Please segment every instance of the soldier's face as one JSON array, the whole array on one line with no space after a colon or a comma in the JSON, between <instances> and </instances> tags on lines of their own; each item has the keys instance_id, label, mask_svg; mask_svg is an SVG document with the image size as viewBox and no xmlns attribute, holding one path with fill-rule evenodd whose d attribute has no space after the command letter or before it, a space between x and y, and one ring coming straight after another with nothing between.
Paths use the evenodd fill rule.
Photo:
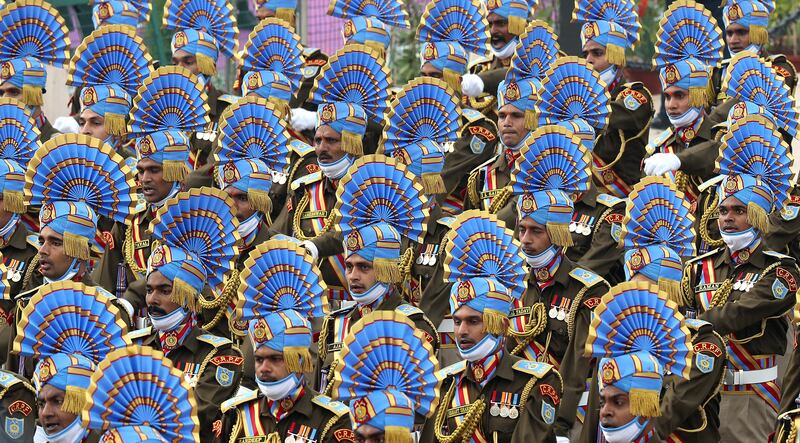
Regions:
<instances>
[{"instance_id":1,"label":"soldier's face","mask_svg":"<svg viewBox=\"0 0 800 443\"><path fill-rule=\"evenodd\" d=\"M687 90L685 89L674 86L670 86L663 92L666 109L668 115L674 117L680 116L689 110L689 95Z\"/></svg>"},{"instance_id":2,"label":"soldier's face","mask_svg":"<svg viewBox=\"0 0 800 443\"><path fill-rule=\"evenodd\" d=\"M273 17L275 16L275 12L263 6L260 6L256 11L256 17L260 20L262 20L269 17Z\"/></svg>"},{"instance_id":3,"label":"soldier's face","mask_svg":"<svg viewBox=\"0 0 800 443\"><path fill-rule=\"evenodd\" d=\"M1 194L0 192L0 227L5 226L7 226L6 225L13 215L13 213L4 209L2 192Z\"/></svg>"},{"instance_id":4,"label":"soldier's face","mask_svg":"<svg viewBox=\"0 0 800 443\"><path fill-rule=\"evenodd\" d=\"M350 292L358 294L362 294L372 287L377 281L376 274L372 262L366 260L357 254L352 254L345 259L346 275Z\"/></svg>"},{"instance_id":5,"label":"soldier's face","mask_svg":"<svg viewBox=\"0 0 800 443\"><path fill-rule=\"evenodd\" d=\"M56 388L49 384L42 387L37 394L37 400L39 419L43 428L48 435L52 435L64 429L72 423L77 417L77 415L65 412L61 408L65 395L65 391Z\"/></svg>"},{"instance_id":6,"label":"soldier's face","mask_svg":"<svg viewBox=\"0 0 800 443\"><path fill-rule=\"evenodd\" d=\"M731 53L737 53L751 45L749 29L739 24L732 24L725 28L725 36L726 42Z\"/></svg>"},{"instance_id":7,"label":"soldier's face","mask_svg":"<svg viewBox=\"0 0 800 443\"><path fill-rule=\"evenodd\" d=\"M482 313L463 304L453 315L454 327L454 333L459 346L462 350L466 351L470 349L482 340L487 334L483 319Z\"/></svg>"},{"instance_id":8,"label":"soldier's face","mask_svg":"<svg viewBox=\"0 0 800 443\"><path fill-rule=\"evenodd\" d=\"M144 198L149 203L156 203L166 198L173 188L173 182L168 182L163 179L163 168L161 164L149 158L143 158L137 162L137 170L138 180L140 184Z\"/></svg>"},{"instance_id":9,"label":"soldier's face","mask_svg":"<svg viewBox=\"0 0 800 443\"><path fill-rule=\"evenodd\" d=\"M181 306L173 301L171 295L173 288L172 281L167 278L158 271L154 271L147 276L146 285L146 301L148 313L153 316L163 316L171 313Z\"/></svg>"},{"instance_id":10,"label":"soldier's face","mask_svg":"<svg viewBox=\"0 0 800 443\"><path fill-rule=\"evenodd\" d=\"M488 16L489 27L492 47L499 50L503 48L506 44L512 40L515 36L508 31L508 20L501 16L491 12Z\"/></svg>"},{"instance_id":11,"label":"soldier's face","mask_svg":"<svg viewBox=\"0 0 800 443\"><path fill-rule=\"evenodd\" d=\"M273 382L281 380L285 378L289 375L282 352L276 351L266 346L262 346L254 351L255 369L256 375L261 382Z\"/></svg>"},{"instance_id":12,"label":"soldier's face","mask_svg":"<svg viewBox=\"0 0 800 443\"><path fill-rule=\"evenodd\" d=\"M357 443L384 443L385 434L383 431L367 424L363 424L354 431L355 435L355 439Z\"/></svg>"},{"instance_id":13,"label":"soldier's face","mask_svg":"<svg viewBox=\"0 0 800 443\"><path fill-rule=\"evenodd\" d=\"M334 130L329 125L323 125L316 129L314 140L314 146L316 155L321 163L332 163L342 158L345 153L341 147L341 134Z\"/></svg>"},{"instance_id":14,"label":"soldier's face","mask_svg":"<svg viewBox=\"0 0 800 443\"><path fill-rule=\"evenodd\" d=\"M101 140L105 140L109 136L104 124L104 117L100 115L88 108L85 108L80 114L78 122L80 127L80 133L86 135L92 136Z\"/></svg>"},{"instance_id":15,"label":"soldier's face","mask_svg":"<svg viewBox=\"0 0 800 443\"><path fill-rule=\"evenodd\" d=\"M38 237L39 247L39 268L42 275L50 279L56 279L66 274L73 260L73 258L66 255L63 240L63 236L57 233L51 227L43 227L40 232Z\"/></svg>"},{"instance_id":16,"label":"soldier's face","mask_svg":"<svg viewBox=\"0 0 800 443\"><path fill-rule=\"evenodd\" d=\"M727 233L734 233L743 231L751 227L747 220L747 214L748 210L747 205L732 196L725 199L719 206L719 217L718 222L720 231Z\"/></svg>"},{"instance_id":17,"label":"soldier's face","mask_svg":"<svg viewBox=\"0 0 800 443\"><path fill-rule=\"evenodd\" d=\"M599 44L593 40L590 40L584 45L582 53L587 62L592 65L593 69L598 72L602 72L610 66L607 59L605 46Z\"/></svg>"},{"instance_id":18,"label":"soldier's face","mask_svg":"<svg viewBox=\"0 0 800 443\"><path fill-rule=\"evenodd\" d=\"M10 82L7 81L0 84L0 97L5 98L11 98L19 100L22 100L22 89L14 85Z\"/></svg>"},{"instance_id":19,"label":"soldier's face","mask_svg":"<svg viewBox=\"0 0 800 443\"><path fill-rule=\"evenodd\" d=\"M508 147L512 147L519 144L529 132L525 125L525 113L512 105L505 105L498 110L498 124L501 139L504 145Z\"/></svg>"},{"instance_id":20,"label":"soldier's face","mask_svg":"<svg viewBox=\"0 0 800 443\"><path fill-rule=\"evenodd\" d=\"M600 421L604 427L619 427L630 422L634 417L630 412L630 404L629 395L623 391L613 386L605 386L600 392Z\"/></svg>"},{"instance_id":21,"label":"soldier's face","mask_svg":"<svg viewBox=\"0 0 800 443\"><path fill-rule=\"evenodd\" d=\"M426 63L422 65L420 71L420 75L424 77L430 77L439 79L443 79L443 72L435 67L430 63Z\"/></svg>"},{"instance_id":22,"label":"soldier's face","mask_svg":"<svg viewBox=\"0 0 800 443\"><path fill-rule=\"evenodd\" d=\"M253 215L255 211L249 201L248 194L232 186L227 186L224 191L235 201L237 211L236 215L237 219L241 222Z\"/></svg>"},{"instance_id":23,"label":"soldier's face","mask_svg":"<svg viewBox=\"0 0 800 443\"><path fill-rule=\"evenodd\" d=\"M518 221L518 232L523 251L528 255L537 255L544 251L552 245L549 235L545 226L538 223L528 216Z\"/></svg>"},{"instance_id":24,"label":"soldier's face","mask_svg":"<svg viewBox=\"0 0 800 443\"><path fill-rule=\"evenodd\" d=\"M172 64L178 66L184 67L190 71L195 75L200 75L200 70L196 58L194 55L182 50L178 50L173 53L172 60Z\"/></svg>"}]
</instances>

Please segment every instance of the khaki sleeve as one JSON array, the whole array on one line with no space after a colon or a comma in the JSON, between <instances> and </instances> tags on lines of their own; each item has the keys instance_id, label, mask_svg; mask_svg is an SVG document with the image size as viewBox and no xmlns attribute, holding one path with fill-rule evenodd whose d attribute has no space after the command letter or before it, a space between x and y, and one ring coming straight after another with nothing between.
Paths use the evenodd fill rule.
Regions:
<instances>
[{"instance_id":1,"label":"khaki sleeve","mask_svg":"<svg viewBox=\"0 0 800 443\"><path fill-rule=\"evenodd\" d=\"M613 207L611 211L607 211L602 214L601 220L597 221L598 225L592 236L590 246L586 253L578 260L578 265L589 269L601 276L607 276L615 264L619 263L623 260L624 251L618 247L618 243L614 239L611 232L612 228L612 223L609 216L613 214L620 214L624 215L625 207L625 203L620 203Z\"/></svg>"},{"instance_id":2,"label":"khaki sleeve","mask_svg":"<svg viewBox=\"0 0 800 443\"><path fill-rule=\"evenodd\" d=\"M766 246L771 250L786 253L788 244L796 240L800 234L800 215L796 215L788 220L782 215L780 211L773 211L769 216L769 231L764 237ZM800 211L799 207L794 205L790 205L786 208L792 211L796 210Z\"/></svg>"},{"instance_id":3,"label":"khaki sleeve","mask_svg":"<svg viewBox=\"0 0 800 443\"><path fill-rule=\"evenodd\" d=\"M221 429L222 423L222 414L220 408L222 402L234 396L239 386L242 375L242 367L243 359L240 352L230 347L220 349L208 362L200 375L194 391L198 409L198 416L201 432L201 442L214 442L215 435L214 428Z\"/></svg>"},{"instance_id":4,"label":"khaki sleeve","mask_svg":"<svg viewBox=\"0 0 800 443\"><path fill-rule=\"evenodd\" d=\"M555 437L553 421L546 418L549 413L556 413L560 405L563 388L561 378L555 370L551 370L541 379L534 386L525 404L525 410L520 416L517 424L512 435L511 443L550 442L555 442ZM543 392L551 392L545 386L550 386L556 393L549 395L543 395Z\"/></svg>"},{"instance_id":5,"label":"khaki sleeve","mask_svg":"<svg viewBox=\"0 0 800 443\"><path fill-rule=\"evenodd\" d=\"M117 270L120 263L125 263L123 252L123 244L127 227L123 224L115 223L111 230L111 234L114 240L114 248L108 248L102 256L100 262L95 268L91 276L98 285L112 294L116 294L117 276ZM126 275L130 273L126 268Z\"/></svg>"},{"instance_id":6,"label":"khaki sleeve","mask_svg":"<svg viewBox=\"0 0 800 443\"><path fill-rule=\"evenodd\" d=\"M463 127L459 138L454 145L453 151L446 154L444 167L441 173L444 182L446 194L439 196L440 200L455 192L466 185L467 179L471 171L488 160L494 155L498 141L496 130L488 120L482 119Z\"/></svg>"},{"instance_id":7,"label":"khaki sleeve","mask_svg":"<svg viewBox=\"0 0 800 443\"><path fill-rule=\"evenodd\" d=\"M340 417L327 432L323 441L327 443L356 443L355 435L351 427L351 422L348 413Z\"/></svg>"},{"instance_id":8,"label":"khaki sleeve","mask_svg":"<svg viewBox=\"0 0 800 443\"><path fill-rule=\"evenodd\" d=\"M611 104L611 110L608 128L611 131L621 130L635 134L642 130L648 123L653 116L654 112L654 107L651 94L643 84L636 83L622 91Z\"/></svg>"},{"instance_id":9,"label":"khaki sleeve","mask_svg":"<svg viewBox=\"0 0 800 443\"><path fill-rule=\"evenodd\" d=\"M484 71L483 71L478 74L484 85L483 92L484 94L497 95L499 85L506 77L508 70L507 68L496 68Z\"/></svg>"},{"instance_id":10,"label":"khaki sleeve","mask_svg":"<svg viewBox=\"0 0 800 443\"><path fill-rule=\"evenodd\" d=\"M719 154L719 149L720 143L713 140L708 140L690 147L677 154L681 162L680 170L687 174L698 177L705 181L714 177L716 160Z\"/></svg>"},{"instance_id":11,"label":"khaki sleeve","mask_svg":"<svg viewBox=\"0 0 800 443\"><path fill-rule=\"evenodd\" d=\"M779 414L798 408L795 401L800 393L800 353L798 353L797 345L799 337L797 332L795 332L795 340L793 346L789 364L783 377L782 384L781 401Z\"/></svg>"}]
</instances>

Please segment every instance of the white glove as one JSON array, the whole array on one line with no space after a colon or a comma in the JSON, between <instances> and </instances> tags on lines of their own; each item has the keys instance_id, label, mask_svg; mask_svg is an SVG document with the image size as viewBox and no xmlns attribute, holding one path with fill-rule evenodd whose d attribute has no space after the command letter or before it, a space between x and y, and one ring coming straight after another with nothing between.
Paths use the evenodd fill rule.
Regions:
<instances>
[{"instance_id":1,"label":"white glove","mask_svg":"<svg viewBox=\"0 0 800 443\"><path fill-rule=\"evenodd\" d=\"M301 244L312 257L315 262L319 258L319 253L318 249L314 243L308 240L304 240L306 241L301 242Z\"/></svg>"},{"instance_id":2,"label":"white glove","mask_svg":"<svg viewBox=\"0 0 800 443\"><path fill-rule=\"evenodd\" d=\"M61 133L76 133L76 134L80 132L80 127L78 123L74 117L64 116L56 118L52 125L54 129Z\"/></svg>"},{"instance_id":3,"label":"white glove","mask_svg":"<svg viewBox=\"0 0 800 443\"><path fill-rule=\"evenodd\" d=\"M476 97L483 93L484 88L484 84L482 80L478 75L472 74L464 74L462 77L461 88L462 86L462 95L469 97Z\"/></svg>"},{"instance_id":4,"label":"white glove","mask_svg":"<svg viewBox=\"0 0 800 443\"><path fill-rule=\"evenodd\" d=\"M675 154L669 153L657 153L644 160L644 171L647 176L660 176L670 172L677 171L681 166L681 161Z\"/></svg>"},{"instance_id":5,"label":"white glove","mask_svg":"<svg viewBox=\"0 0 800 443\"><path fill-rule=\"evenodd\" d=\"M309 111L302 108L291 108L291 126L296 130L301 131L314 129L316 125L317 116L316 112Z\"/></svg>"},{"instance_id":6,"label":"white glove","mask_svg":"<svg viewBox=\"0 0 800 443\"><path fill-rule=\"evenodd\" d=\"M556 442L559 443L570 443L570 441L568 437L560 436L556 436Z\"/></svg>"}]
</instances>

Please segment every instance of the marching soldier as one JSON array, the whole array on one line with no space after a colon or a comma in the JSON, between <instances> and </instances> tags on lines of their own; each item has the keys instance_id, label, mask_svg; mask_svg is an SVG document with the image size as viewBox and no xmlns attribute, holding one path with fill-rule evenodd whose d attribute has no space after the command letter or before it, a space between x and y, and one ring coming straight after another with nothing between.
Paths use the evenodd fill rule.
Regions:
<instances>
[{"instance_id":1,"label":"marching soldier","mask_svg":"<svg viewBox=\"0 0 800 443\"><path fill-rule=\"evenodd\" d=\"M284 240L270 240L254 249L247 260L239 289L240 296L237 307L241 320L249 323L248 336L254 350L254 362L258 389L226 401L221 405L224 416L221 442L245 441L255 438L276 436L278 441L356 442L350 427L347 406L315 391L307 384L304 374L313 372L311 324L307 318L323 316L328 307L319 270L302 247Z\"/></svg>"},{"instance_id":2,"label":"marching soldier","mask_svg":"<svg viewBox=\"0 0 800 443\"><path fill-rule=\"evenodd\" d=\"M33 441L36 428L36 422L38 415L38 403L36 399L35 389L31 385L28 380L10 371L0 370L0 385L3 389L0 398L0 414L3 424L4 437L10 442L28 442Z\"/></svg>"},{"instance_id":3,"label":"marching soldier","mask_svg":"<svg viewBox=\"0 0 800 443\"><path fill-rule=\"evenodd\" d=\"M782 207L788 196L791 159L776 127L764 117L748 116L733 125L729 133L723 136L718 160L721 179L716 190L720 214L718 223L725 246L690 260L685 267L682 285L684 304L699 313L698 318L712 324L716 332L728 338L728 355L720 411L722 441L752 441L765 439L773 429L780 401L780 392L776 384L777 374L776 355L782 355L786 348L786 333L788 325L784 316L794 305L792 294L796 292L798 273L794 258L767 250L762 239L768 228L767 214Z\"/></svg>"},{"instance_id":4,"label":"marching soldier","mask_svg":"<svg viewBox=\"0 0 800 443\"><path fill-rule=\"evenodd\" d=\"M201 294L206 285L213 289L223 288L223 278L234 266L234 259L238 253L237 244L240 240L233 201L225 192L210 188L199 188L186 193L180 193L160 208L151 225L152 236L160 242L148 258L147 289L146 296L147 310L152 326L132 332L128 335L133 342L161 351L185 377L193 389L197 400L202 442L212 442L221 435L222 421L219 405L235 393L240 381L243 356L229 339L210 334L198 324L198 308L203 306ZM229 301L234 294L229 293L230 285L225 285L220 298Z\"/></svg>"}]
</instances>

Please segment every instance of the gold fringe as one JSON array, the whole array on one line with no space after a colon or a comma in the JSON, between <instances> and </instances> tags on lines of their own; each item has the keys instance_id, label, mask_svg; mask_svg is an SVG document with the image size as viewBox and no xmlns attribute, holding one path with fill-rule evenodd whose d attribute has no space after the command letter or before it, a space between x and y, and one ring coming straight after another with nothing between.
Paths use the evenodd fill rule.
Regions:
<instances>
[{"instance_id":1,"label":"gold fringe","mask_svg":"<svg viewBox=\"0 0 800 443\"><path fill-rule=\"evenodd\" d=\"M747 208L748 210L747 218L749 224L758 230L763 234L767 234L769 231L769 221L767 213L764 209L753 202L748 202Z\"/></svg>"},{"instance_id":2,"label":"gold fringe","mask_svg":"<svg viewBox=\"0 0 800 443\"><path fill-rule=\"evenodd\" d=\"M188 309L193 312L197 312L198 305L197 304L197 297L198 295L193 287L179 278L174 278L171 296L171 300L177 304Z\"/></svg>"},{"instance_id":3,"label":"gold fringe","mask_svg":"<svg viewBox=\"0 0 800 443\"><path fill-rule=\"evenodd\" d=\"M198 53L196 55L196 59L199 69L200 73L205 75L212 76L216 74L216 61L206 55Z\"/></svg>"},{"instance_id":4,"label":"gold fringe","mask_svg":"<svg viewBox=\"0 0 800 443\"><path fill-rule=\"evenodd\" d=\"M388 283L402 283L402 276L400 270L399 261L395 259L376 258L373 262L373 267L376 273L376 277L379 282Z\"/></svg>"},{"instance_id":5,"label":"gold fringe","mask_svg":"<svg viewBox=\"0 0 800 443\"><path fill-rule=\"evenodd\" d=\"M689 87L689 105L692 107L706 107L708 102L708 90L707 92L708 85L705 85L701 87Z\"/></svg>"},{"instance_id":6,"label":"gold fringe","mask_svg":"<svg viewBox=\"0 0 800 443\"><path fill-rule=\"evenodd\" d=\"M388 425L384 427L384 437L383 441L386 443L413 443L413 439L411 434L411 430L404 427L398 426L388 426Z\"/></svg>"},{"instance_id":7,"label":"gold fringe","mask_svg":"<svg viewBox=\"0 0 800 443\"><path fill-rule=\"evenodd\" d=\"M503 313L499 311L489 309L485 309L483 313L484 330L490 334L498 336L504 336L508 325L507 318L507 313Z\"/></svg>"},{"instance_id":8,"label":"gold fringe","mask_svg":"<svg viewBox=\"0 0 800 443\"><path fill-rule=\"evenodd\" d=\"M3 208L7 211L19 214L22 214L26 212L24 201L23 193L19 191L3 190Z\"/></svg>"},{"instance_id":9,"label":"gold fringe","mask_svg":"<svg viewBox=\"0 0 800 443\"><path fill-rule=\"evenodd\" d=\"M569 247L573 246L573 241L570 231L569 233L568 225L564 224L560 224L551 222L547 222L546 227L548 234L552 243L558 246L565 247Z\"/></svg>"},{"instance_id":10,"label":"gold fringe","mask_svg":"<svg viewBox=\"0 0 800 443\"><path fill-rule=\"evenodd\" d=\"M285 347L283 351L286 367L289 372L300 373L309 373L313 371L313 365L309 348L303 347Z\"/></svg>"},{"instance_id":11,"label":"gold fringe","mask_svg":"<svg viewBox=\"0 0 800 443\"><path fill-rule=\"evenodd\" d=\"M89 240L86 238L66 231L63 236L64 244L64 253L70 257L85 261L90 259L90 255Z\"/></svg>"},{"instance_id":12,"label":"gold fringe","mask_svg":"<svg viewBox=\"0 0 800 443\"><path fill-rule=\"evenodd\" d=\"M658 284L659 290L663 291L668 295L668 299L675 301L681 300L681 289L680 282L663 278L658 278Z\"/></svg>"},{"instance_id":13,"label":"gold fringe","mask_svg":"<svg viewBox=\"0 0 800 443\"><path fill-rule=\"evenodd\" d=\"M524 18L515 16L508 17L508 33L518 36L525 32L526 26L527 26L527 22Z\"/></svg>"},{"instance_id":14,"label":"gold fringe","mask_svg":"<svg viewBox=\"0 0 800 443\"><path fill-rule=\"evenodd\" d=\"M43 95L42 88L37 86L27 85L23 85L22 100L26 105L31 106L43 106Z\"/></svg>"},{"instance_id":15,"label":"gold fringe","mask_svg":"<svg viewBox=\"0 0 800 443\"><path fill-rule=\"evenodd\" d=\"M363 156L363 150L362 137L354 132L346 131L342 131L341 138L341 144L342 150L346 153L357 156Z\"/></svg>"},{"instance_id":16,"label":"gold fringe","mask_svg":"<svg viewBox=\"0 0 800 443\"><path fill-rule=\"evenodd\" d=\"M445 188L441 174L437 173L423 173L422 176L422 183L424 192L426 195L430 195L441 194L445 192Z\"/></svg>"},{"instance_id":17,"label":"gold fringe","mask_svg":"<svg viewBox=\"0 0 800 443\"><path fill-rule=\"evenodd\" d=\"M84 408L85 404L85 398L86 390L73 386L67 386L62 405L61 406L62 411L72 414L80 415Z\"/></svg>"},{"instance_id":18,"label":"gold fringe","mask_svg":"<svg viewBox=\"0 0 800 443\"><path fill-rule=\"evenodd\" d=\"M126 131L126 127L125 116L120 114L110 113L106 113L104 117L104 125L107 132L111 135L119 136L124 135Z\"/></svg>"},{"instance_id":19,"label":"gold fringe","mask_svg":"<svg viewBox=\"0 0 800 443\"><path fill-rule=\"evenodd\" d=\"M759 45L765 45L768 43L769 37L768 31L766 27L761 26L751 25L749 31L751 43Z\"/></svg>"},{"instance_id":20,"label":"gold fringe","mask_svg":"<svg viewBox=\"0 0 800 443\"><path fill-rule=\"evenodd\" d=\"M385 58L385 52L386 48L380 42L372 40L365 40L364 44L368 47L375 50L381 57Z\"/></svg>"},{"instance_id":21,"label":"gold fringe","mask_svg":"<svg viewBox=\"0 0 800 443\"><path fill-rule=\"evenodd\" d=\"M451 69L445 68L442 75L445 82L449 86L450 86L457 95L461 95L461 74Z\"/></svg>"},{"instance_id":22,"label":"gold fringe","mask_svg":"<svg viewBox=\"0 0 800 443\"><path fill-rule=\"evenodd\" d=\"M606 47L606 55L608 63L621 67L625 67L626 61L625 48L617 45L609 44Z\"/></svg>"},{"instance_id":23,"label":"gold fringe","mask_svg":"<svg viewBox=\"0 0 800 443\"><path fill-rule=\"evenodd\" d=\"M275 15L276 17L289 23L293 28L295 25L295 10L291 8L277 8Z\"/></svg>"},{"instance_id":24,"label":"gold fringe","mask_svg":"<svg viewBox=\"0 0 800 443\"><path fill-rule=\"evenodd\" d=\"M163 171L163 180L170 182L183 182L188 174L188 169L185 163L181 161L173 160L164 160L162 165Z\"/></svg>"},{"instance_id":25,"label":"gold fringe","mask_svg":"<svg viewBox=\"0 0 800 443\"><path fill-rule=\"evenodd\" d=\"M538 126L537 121L538 119L535 110L531 109L525 110L524 122L525 128L530 131L534 131Z\"/></svg>"},{"instance_id":26,"label":"gold fringe","mask_svg":"<svg viewBox=\"0 0 800 443\"><path fill-rule=\"evenodd\" d=\"M659 405L659 392L637 389L630 389L629 395L630 405L630 411L632 415L646 417L658 417L661 415Z\"/></svg>"},{"instance_id":27,"label":"gold fringe","mask_svg":"<svg viewBox=\"0 0 800 443\"><path fill-rule=\"evenodd\" d=\"M273 432L269 434L268 434L266 438L266 442L264 443L281 443L280 436L278 432Z\"/></svg>"},{"instance_id":28,"label":"gold fringe","mask_svg":"<svg viewBox=\"0 0 800 443\"><path fill-rule=\"evenodd\" d=\"M272 204L271 200L267 191L252 189L248 190L248 199L252 207L256 210L264 214L268 214L271 212Z\"/></svg>"}]
</instances>

